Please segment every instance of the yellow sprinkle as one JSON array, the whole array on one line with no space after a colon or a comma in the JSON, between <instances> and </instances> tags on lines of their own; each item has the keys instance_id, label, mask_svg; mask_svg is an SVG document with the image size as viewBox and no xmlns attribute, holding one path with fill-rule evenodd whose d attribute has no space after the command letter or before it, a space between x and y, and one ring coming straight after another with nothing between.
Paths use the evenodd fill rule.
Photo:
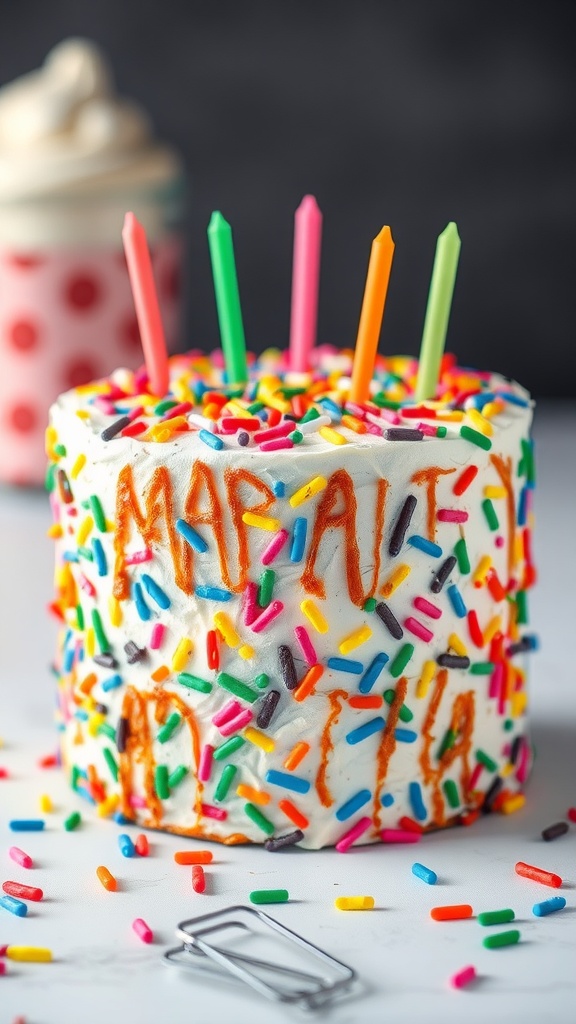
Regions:
<instances>
[{"instance_id":1,"label":"yellow sprinkle","mask_svg":"<svg viewBox=\"0 0 576 1024\"><path fill-rule=\"evenodd\" d=\"M176 647L173 654L171 664L171 668L173 672L182 672L184 669L194 649L193 641L187 637L182 637Z\"/></svg>"},{"instance_id":2,"label":"yellow sprinkle","mask_svg":"<svg viewBox=\"0 0 576 1024\"><path fill-rule=\"evenodd\" d=\"M39 799L39 805L41 813L51 813L53 810L53 806L51 798L48 794L42 794Z\"/></svg>"},{"instance_id":3,"label":"yellow sprinkle","mask_svg":"<svg viewBox=\"0 0 576 1024\"><path fill-rule=\"evenodd\" d=\"M477 410L472 408L472 409L467 410L466 415L471 427L486 436L493 436L493 425Z\"/></svg>"},{"instance_id":4,"label":"yellow sprinkle","mask_svg":"<svg viewBox=\"0 0 576 1024\"><path fill-rule=\"evenodd\" d=\"M225 642L229 647L234 649L239 646L241 640L229 616L224 612L217 612L214 616L214 624L222 636Z\"/></svg>"},{"instance_id":5,"label":"yellow sprinkle","mask_svg":"<svg viewBox=\"0 0 576 1024\"><path fill-rule=\"evenodd\" d=\"M265 805L269 803L271 799L270 794L255 789L247 785L241 784L236 789L237 795L256 804Z\"/></svg>"},{"instance_id":6,"label":"yellow sprinkle","mask_svg":"<svg viewBox=\"0 0 576 1024\"><path fill-rule=\"evenodd\" d=\"M326 633L329 629L329 624L316 604L310 599L306 599L299 604L301 610L308 619L313 627L318 633Z\"/></svg>"},{"instance_id":7,"label":"yellow sprinkle","mask_svg":"<svg viewBox=\"0 0 576 1024\"><path fill-rule=\"evenodd\" d=\"M70 474L73 479L76 479L84 466L86 462L86 454L81 453L76 459L71 469L71 473Z\"/></svg>"},{"instance_id":8,"label":"yellow sprinkle","mask_svg":"<svg viewBox=\"0 0 576 1024\"><path fill-rule=\"evenodd\" d=\"M501 808L502 813L507 814L512 814L522 809L525 804L525 798L524 794L520 793L508 798L502 803Z\"/></svg>"},{"instance_id":9,"label":"yellow sprinkle","mask_svg":"<svg viewBox=\"0 0 576 1024\"><path fill-rule=\"evenodd\" d=\"M113 626L118 627L121 625L123 618L123 613L121 604L114 595L110 595L108 602L108 606L110 621Z\"/></svg>"},{"instance_id":10,"label":"yellow sprinkle","mask_svg":"<svg viewBox=\"0 0 576 1024\"><path fill-rule=\"evenodd\" d=\"M227 408L236 416L242 418L251 418L252 414L240 404L234 400L230 400L227 404Z\"/></svg>"},{"instance_id":11,"label":"yellow sprinkle","mask_svg":"<svg viewBox=\"0 0 576 1024\"><path fill-rule=\"evenodd\" d=\"M436 668L435 662L429 660L424 663L421 676L416 687L416 697L419 699L425 698L428 692L430 684L434 676Z\"/></svg>"},{"instance_id":12,"label":"yellow sprinkle","mask_svg":"<svg viewBox=\"0 0 576 1024\"><path fill-rule=\"evenodd\" d=\"M103 394L108 391L109 386L105 381L99 382L92 381L85 384L82 384L74 388L75 393L79 395L92 395Z\"/></svg>"},{"instance_id":13,"label":"yellow sprinkle","mask_svg":"<svg viewBox=\"0 0 576 1024\"><path fill-rule=\"evenodd\" d=\"M45 451L48 458L53 461L58 461L60 457L55 450L55 446L58 441L58 436L56 428L50 424L46 429L45 434Z\"/></svg>"},{"instance_id":14,"label":"yellow sprinkle","mask_svg":"<svg viewBox=\"0 0 576 1024\"><path fill-rule=\"evenodd\" d=\"M443 410L445 411L438 410L436 414L436 419L441 421L452 422L460 422L464 419L464 415L461 411L455 410Z\"/></svg>"},{"instance_id":15,"label":"yellow sprinkle","mask_svg":"<svg viewBox=\"0 0 576 1024\"><path fill-rule=\"evenodd\" d=\"M488 485L483 488L484 497L492 499L501 499L507 497L507 493L505 488L501 486Z\"/></svg>"},{"instance_id":16,"label":"yellow sprinkle","mask_svg":"<svg viewBox=\"0 0 576 1024\"><path fill-rule=\"evenodd\" d=\"M411 572L411 567L406 564L401 564L393 571L384 584L381 590L381 594L386 597L389 598Z\"/></svg>"},{"instance_id":17,"label":"yellow sprinkle","mask_svg":"<svg viewBox=\"0 0 576 1024\"><path fill-rule=\"evenodd\" d=\"M115 529L115 523L109 519L105 517L106 530L107 532L114 533Z\"/></svg>"},{"instance_id":18,"label":"yellow sprinkle","mask_svg":"<svg viewBox=\"0 0 576 1024\"><path fill-rule=\"evenodd\" d=\"M321 428L318 432L325 440L335 445L342 445L348 443L346 437L338 431L331 427L326 426Z\"/></svg>"},{"instance_id":19,"label":"yellow sprinkle","mask_svg":"<svg viewBox=\"0 0 576 1024\"><path fill-rule=\"evenodd\" d=\"M486 576L492 565L492 560L489 555L485 555L480 560L472 578L473 582L475 586L481 586L485 583Z\"/></svg>"},{"instance_id":20,"label":"yellow sprinkle","mask_svg":"<svg viewBox=\"0 0 576 1024\"><path fill-rule=\"evenodd\" d=\"M463 642L458 636L457 634L453 633L449 635L448 642L448 647L452 649L458 656L465 657L467 656L467 648Z\"/></svg>"},{"instance_id":21,"label":"yellow sprinkle","mask_svg":"<svg viewBox=\"0 0 576 1024\"><path fill-rule=\"evenodd\" d=\"M238 653L240 657L244 660L251 660L254 656L254 648L248 644L244 644L238 649Z\"/></svg>"},{"instance_id":22,"label":"yellow sprinkle","mask_svg":"<svg viewBox=\"0 0 576 1024\"><path fill-rule=\"evenodd\" d=\"M502 767L499 772L499 775L503 778L509 777L510 775L514 773L515 769L515 765L509 762Z\"/></svg>"},{"instance_id":23,"label":"yellow sprinkle","mask_svg":"<svg viewBox=\"0 0 576 1024\"><path fill-rule=\"evenodd\" d=\"M511 717L516 718L521 717L525 712L527 705L527 695L526 690L512 693L511 702Z\"/></svg>"},{"instance_id":24,"label":"yellow sprinkle","mask_svg":"<svg viewBox=\"0 0 576 1024\"><path fill-rule=\"evenodd\" d=\"M86 410L77 410L75 414L76 416L82 420L88 420L90 417L90 413Z\"/></svg>"},{"instance_id":25,"label":"yellow sprinkle","mask_svg":"<svg viewBox=\"0 0 576 1024\"><path fill-rule=\"evenodd\" d=\"M86 632L85 646L86 650L86 654L88 658L93 658L95 651L95 635L93 627L89 627Z\"/></svg>"},{"instance_id":26,"label":"yellow sprinkle","mask_svg":"<svg viewBox=\"0 0 576 1024\"><path fill-rule=\"evenodd\" d=\"M372 631L366 624L351 633L340 642L339 647L339 651L342 655L346 655L367 641L372 635Z\"/></svg>"},{"instance_id":27,"label":"yellow sprinkle","mask_svg":"<svg viewBox=\"0 0 576 1024\"><path fill-rule=\"evenodd\" d=\"M25 946L7 946L5 953L7 958L15 961L26 962L52 962L52 951L46 948Z\"/></svg>"},{"instance_id":28,"label":"yellow sprinkle","mask_svg":"<svg viewBox=\"0 0 576 1024\"><path fill-rule=\"evenodd\" d=\"M112 794L97 805L97 813L99 817L108 817L114 813L117 810L120 800L119 794Z\"/></svg>"},{"instance_id":29,"label":"yellow sprinkle","mask_svg":"<svg viewBox=\"0 0 576 1024\"><path fill-rule=\"evenodd\" d=\"M294 508L299 506L324 489L327 485L326 477L318 476L311 480L308 484L296 491L289 500L289 504Z\"/></svg>"},{"instance_id":30,"label":"yellow sprinkle","mask_svg":"<svg viewBox=\"0 0 576 1024\"><path fill-rule=\"evenodd\" d=\"M160 665L155 671L151 673L151 677L153 681L158 682L162 682L167 678L170 673L170 671L167 665Z\"/></svg>"},{"instance_id":31,"label":"yellow sprinkle","mask_svg":"<svg viewBox=\"0 0 576 1024\"><path fill-rule=\"evenodd\" d=\"M503 411L505 405L501 401L497 400L485 404L482 409L482 415L488 419L490 419Z\"/></svg>"},{"instance_id":32,"label":"yellow sprinkle","mask_svg":"<svg viewBox=\"0 0 576 1024\"><path fill-rule=\"evenodd\" d=\"M254 727L247 727L244 732L244 738L258 747L268 753L272 752L275 748L275 743L273 739Z\"/></svg>"},{"instance_id":33,"label":"yellow sprinkle","mask_svg":"<svg viewBox=\"0 0 576 1024\"><path fill-rule=\"evenodd\" d=\"M57 539L63 536L63 528L59 523L55 523L50 526L46 532L47 537L53 539Z\"/></svg>"},{"instance_id":34,"label":"yellow sprinkle","mask_svg":"<svg viewBox=\"0 0 576 1024\"><path fill-rule=\"evenodd\" d=\"M79 546L83 546L94 526L94 521L92 516L86 515L79 525L76 535L76 541Z\"/></svg>"},{"instance_id":35,"label":"yellow sprinkle","mask_svg":"<svg viewBox=\"0 0 576 1024\"><path fill-rule=\"evenodd\" d=\"M247 525L273 532L277 532L281 526L280 520L272 517L263 516L249 512L244 512L242 516L242 521Z\"/></svg>"},{"instance_id":36,"label":"yellow sprinkle","mask_svg":"<svg viewBox=\"0 0 576 1024\"><path fill-rule=\"evenodd\" d=\"M337 909L344 911L370 910L374 908L375 902L373 896L356 896L352 897L339 897L335 899L334 904Z\"/></svg>"},{"instance_id":37,"label":"yellow sprinkle","mask_svg":"<svg viewBox=\"0 0 576 1024\"><path fill-rule=\"evenodd\" d=\"M105 722L105 715L94 712L90 716L87 722L88 733L94 738L97 736L99 728Z\"/></svg>"},{"instance_id":38,"label":"yellow sprinkle","mask_svg":"<svg viewBox=\"0 0 576 1024\"><path fill-rule=\"evenodd\" d=\"M484 644L488 644L501 629L501 616L494 616L489 622L484 632L483 636Z\"/></svg>"}]
</instances>

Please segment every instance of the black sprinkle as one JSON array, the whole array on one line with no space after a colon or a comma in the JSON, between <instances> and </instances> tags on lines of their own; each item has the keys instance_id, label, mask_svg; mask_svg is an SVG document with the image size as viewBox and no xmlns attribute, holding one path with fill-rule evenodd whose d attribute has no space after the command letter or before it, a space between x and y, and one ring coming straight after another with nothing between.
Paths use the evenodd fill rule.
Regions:
<instances>
[{"instance_id":1,"label":"black sprinkle","mask_svg":"<svg viewBox=\"0 0 576 1024\"><path fill-rule=\"evenodd\" d=\"M430 587L431 591L436 594L440 593L450 574L456 564L457 560L455 556L449 556L442 564L432 580Z\"/></svg>"},{"instance_id":2,"label":"black sprinkle","mask_svg":"<svg viewBox=\"0 0 576 1024\"><path fill-rule=\"evenodd\" d=\"M129 416L122 416L106 428L101 433L101 440L108 441L112 439L131 422Z\"/></svg>"},{"instance_id":3,"label":"black sprinkle","mask_svg":"<svg viewBox=\"0 0 576 1024\"><path fill-rule=\"evenodd\" d=\"M514 656L515 654L528 652L536 649L537 644L536 637L533 635L527 634L517 642L509 646L507 652L509 656Z\"/></svg>"},{"instance_id":4,"label":"black sprinkle","mask_svg":"<svg viewBox=\"0 0 576 1024\"><path fill-rule=\"evenodd\" d=\"M129 664L133 664L143 660L147 653L146 648L139 648L136 643L130 640L124 646L124 650L127 656L127 660Z\"/></svg>"},{"instance_id":5,"label":"black sprinkle","mask_svg":"<svg viewBox=\"0 0 576 1024\"><path fill-rule=\"evenodd\" d=\"M105 652L100 654L94 655L93 660L97 664L106 668L117 668L118 664L116 660L110 652Z\"/></svg>"},{"instance_id":6,"label":"black sprinkle","mask_svg":"<svg viewBox=\"0 0 576 1024\"><path fill-rule=\"evenodd\" d=\"M546 841L551 841L567 833L569 829L568 823L564 821L561 821L544 829L541 834L543 839Z\"/></svg>"},{"instance_id":7,"label":"black sprinkle","mask_svg":"<svg viewBox=\"0 0 576 1024\"><path fill-rule=\"evenodd\" d=\"M257 726L261 729L265 729L269 726L281 696L280 691L276 690L271 690L265 696L259 709L256 721Z\"/></svg>"},{"instance_id":8,"label":"black sprinkle","mask_svg":"<svg viewBox=\"0 0 576 1024\"><path fill-rule=\"evenodd\" d=\"M292 832L282 836L269 839L264 842L265 849L270 852L275 852L285 847L289 847L298 843L304 838L304 833L299 829L297 829Z\"/></svg>"},{"instance_id":9,"label":"black sprinkle","mask_svg":"<svg viewBox=\"0 0 576 1024\"><path fill-rule=\"evenodd\" d=\"M98 713L103 715L107 715L108 711L108 706L104 704L100 703L96 703L94 706L94 710Z\"/></svg>"},{"instance_id":10,"label":"black sprinkle","mask_svg":"<svg viewBox=\"0 0 576 1024\"><path fill-rule=\"evenodd\" d=\"M493 805L503 786L503 780L497 776L492 783L486 793L482 809L484 813L491 813Z\"/></svg>"},{"instance_id":11,"label":"black sprinkle","mask_svg":"<svg viewBox=\"0 0 576 1024\"><path fill-rule=\"evenodd\" d=\"M516 764L521 748L524 738L523 736L517 736L514 740L511 747L510 760L512 764Z\"/></svg>"},{"instance_id":12,"label":"black sprinkle","mask_svg":"<svg viewBox=\"0 0 576 1024\"><path fill-rule=\"evenodd\" d=\"M437 662L441 667L459 669L468 669L470 666L470 658L463 656L459 656L446 653L438 656Z\"/></svg>"},{"instance_id":13,"label":"black sprinkle","mask_svg":"<svg viewBox=\"0 0 576 1024\"><path fill-rule=\"evenodd\" d=\"M116 733L116 745L119 753L124 753L126 748L126 743L129 730L129 723L128 719L124 717L120 717L118 721Z\"/></svg>"},{"instance_id":14,"label":"black sprinkle","mask_svg":"<svg viewBox=\"0 0 576 1024\"><path fill-rule=\"evenodd\" d=\"M397 521L395 525L389 545L389 554L393 556L398 555L402 547L406 533L414 512L417 502L416 496L410 495L406 498Z\"/></svg>"},{"instance_id":15,"label":"black sprinkle","mask_svg":"<svg viewBox=\"0 0 576 1024\"><path fill-rule=\"evenodd\" d=\"M244 431L240 431L237 436L238 444L243 447L248 445L250 439L248 432Z\"/></svg>"},{"instance_id":16,"label":"black sprinkle","mask_svg":"<svg viewBox=\"0 0 576 1024\"><path fill-rule=\"evenodd\" d=\"M291 651L287 645L279 645L278 650L279 662L283 680L287 689L292 690L296 688L298 684L296 669Z\"/></svg>"},{"instance_id":17,"label":"black sprinkle","mask_svg":"<svg viewBox=\"0 0 576 1024\"><path fill-rule=\"evenodd\" d=\"M385 602L379 602L376 606L374 610L383 623L386 627L393 638L398 640L403 637L404 632L400 624L388 606Z\"/></svg>"},{"instance_id":18,"label":"black sprinkle","mask_svg":"<svg viewBox=\"0 0 576 1024\"><path fill-rule=\"evenodd\" d=\"M384 430L383 434L386 439L392 441L420 441L425 437L421 430L410 428L388 428Z\"/></svg>"}]
</instances>

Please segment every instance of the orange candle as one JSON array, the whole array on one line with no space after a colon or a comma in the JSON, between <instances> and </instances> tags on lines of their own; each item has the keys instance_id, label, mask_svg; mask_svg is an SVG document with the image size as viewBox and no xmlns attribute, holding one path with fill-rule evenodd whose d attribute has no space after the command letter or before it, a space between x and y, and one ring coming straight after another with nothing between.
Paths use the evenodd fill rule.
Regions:
<instances>
[{"instance_id":1,"label":"orange candle","mask_svg":"<svg viewBox=\"0 0 576 1024\"><path fill-rule=\"evenodd\" d=\"M349 397L351 401L358 403L365 402L369 397L369 389L373 374L394 250L394 244L389 226L384 226L380 232L374 239L372 244L356 344Z\"/></svg>"}]
</instances>

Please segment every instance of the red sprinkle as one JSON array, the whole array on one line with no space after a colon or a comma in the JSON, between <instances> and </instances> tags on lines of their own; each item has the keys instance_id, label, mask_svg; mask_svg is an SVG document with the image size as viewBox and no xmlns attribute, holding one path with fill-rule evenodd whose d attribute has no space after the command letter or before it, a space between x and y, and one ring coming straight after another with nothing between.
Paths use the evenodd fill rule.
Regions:
<instances>
[{"instance_id":1,"label":"red sprinkle","mask_svg":"<svg viewBox=\"0 0 576 1024\"><path fill-rule=\"evenodd\" d=\"M135 844L135 848L138 855L143 857L148 856L149 852L149 842L147 836L144 834L140 834L136 837Z\"/></svg>"},{"instance_id":2,"label":"red sprinkle","mask_svg":"<svg viewBox=\"0 0 576 1024\"><path fill-rule=\"evenodd\" d=\"M567 813L567 817L572 823L576 823L576 807L572 807L570 808L569 808Z\"/></svg>"},{"instance_id":3,"label":"red sprinkle","mask_svg":"<svg viewBox=\"0 0 576 1024\"><path fill-rule=\"evenodd\" d=\"M517 862L515 866L516 873L532 880L551 887L559 888L562 884L562 878L558 875L528 864L524 862Z\"/></svg>"},{"instance_id":4,"label":"red sprinkle","mask_svg":"<svg viewBox=\"0 0 576 1024\"><path fill-rule=\"evenodd\" d=\"M192 871L192 884L193 890L197 893L205 893L206 883L205 874L202 865L198 864L193 866Z\"/></svg>"},{"instance_id":5,"label":"red sprinkle","mask_svg":"<svg viewBox=\"0 0 576 1024\"><path fill-rule=\"evenodd\" d=\"M20 899L38 902L43 899L43 890L39 888L29 886L11 881L5 881L2 885L3 891L9 895Z\"/></svg>"},{"instance_id":6,"label":"red sprinkle","mask_svg":"<svg viewBox=\"0 0 576 1024\"><path fill-rule=\"evenodd\" d=\"M454 484L453 489L453 493L458 496L462 495L472 483L478 472L478 467L474 465L470 465L459 475Z\"/></svg>"},{"instance_id":7,"label":"red sprinkle","mask_svg":"<svg viewBox=\"0 0 576 1024\"><path fill-rule=\"evenodd\" d=\"M43 757L38 760L38 765L41 769L55 767L58 765L58 756L55 754L51 754Z\"/></svg>"}]
</instances>

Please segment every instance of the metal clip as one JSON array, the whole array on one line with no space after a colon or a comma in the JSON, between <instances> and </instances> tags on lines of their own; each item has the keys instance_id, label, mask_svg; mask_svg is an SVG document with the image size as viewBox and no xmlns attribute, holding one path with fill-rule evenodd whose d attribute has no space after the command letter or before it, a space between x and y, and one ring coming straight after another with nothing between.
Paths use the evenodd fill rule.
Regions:
<instances>
[{"instance_id":1,"label":"metal clip","mask_svg":"<svg viewBox=\"0 0 576 1024\"><path fill-rule=\"evenodd\" d=\"M175 932L182 945L169 950L162 957L167 965L190 968L243 982L272 1001L297 1006L306 1010L317 1010L350 988L356 977L355 971L263 912L246 906L238 905L181 922ZM220 932L220 945L211 945L205 938ZM267 960L274 946L278 952L279 960ZM309 973L310 964L323 968L320 974ZM248 951L235 948L238 938Z\"/></svg>"}]
</instances>

